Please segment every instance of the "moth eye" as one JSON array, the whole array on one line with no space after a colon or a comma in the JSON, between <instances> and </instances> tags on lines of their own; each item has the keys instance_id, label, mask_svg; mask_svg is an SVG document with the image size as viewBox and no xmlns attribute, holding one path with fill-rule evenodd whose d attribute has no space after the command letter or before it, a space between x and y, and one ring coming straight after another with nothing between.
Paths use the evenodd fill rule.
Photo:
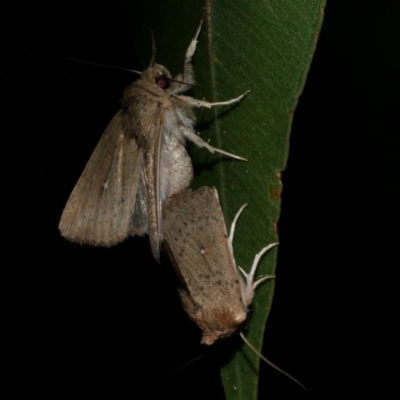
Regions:
<instances>
[{"instance_id":1,"label":"moth eye","mask_svg":"<svg viewBox=\"0 0 400 400\"><path fill-rule=\"evenodd\" d=\"M156 81L157 86L161 88L162 89L166 89L170 87L170 81L168 77L164 75L161 75L157 77L155 81Z\"/></svg>"}]
</instances>

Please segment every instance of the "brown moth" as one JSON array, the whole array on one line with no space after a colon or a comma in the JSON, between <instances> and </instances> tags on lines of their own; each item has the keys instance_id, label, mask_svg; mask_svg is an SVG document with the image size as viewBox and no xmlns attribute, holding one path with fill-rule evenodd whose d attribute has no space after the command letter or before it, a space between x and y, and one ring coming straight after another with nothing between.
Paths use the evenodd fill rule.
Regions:
<instances>
[{"instance_id":1,"label":"brown moth","mask_svg":"<svg viewBox=\"0 0 400 400\"><path fill-rule=\"evenodd\" d=\"M172 195L188 188L193 178L193 167L185 148L185 140L190 140L198 146L239 159L244 159L211 146L200 138L193 129L195 118L192 107L209 107L232 104L240 101L249 91L234 99L213 103L182 95L194 85L194 75L191 61L196 49L197 39L201 29L202 21L186 52L183 71L173 79L165 67L155 63L155 46L153 40L153 53L149 68L142 72L140 78L128 86L124 93L121 108L112 119L100 139L73 191L64 209L59 225L62 236L74 242L99 246L112 246L124 240L130 235L138 235L149 234L152 252L156 260L159 260L160 244L162 240L162 203Z\"/></svg>"},{"instance_id":2,"label":"brown moth","mask_svg":"<svg viewBox=\"0 0 400 400\"><path fill-rule=\"evenodd\" d=\"M236 222L244 206L240 209L235 218L228 236L221 208L219 203L217 191L208 187L203 187L193 192L186 191L168 199L163 206L163 232L164 246L184 286L180 291L180 295L184 309L203 331L202 343L211 345L218 339L230 336L247 318L248 308L253 300L255 288L262 282L275 277L269 275L254 282L254 277L258 263L263 254L278 243L274 243L262 249L260 253L256 255L252 268L248 274L240 268L247 281L243 281L236 266L233 254L232 242Z\"/></svg>"},{"instance_id":3,"label":"brown moth","mask_svg":"<svg viewBox=\"0 0 400 400\"><path fill-rule=\"evenodd\" d=\"M241 278L234 259L232 244L235 226L239 216L246 204L240 208L234 219L228 236L221 208L219 203L217 190L207 187L203 187L193 192L186 191L169 198L163 205L163 246L167 252L183 285L179 292L184 309L192 320L196 322L203 332L202 343L210 345L219 339L231 336L243 323L247 319L248 309L252 302L255 290L259 284L266 280L275 278L275 276L266 276L254 281L255 273L261 257L279 243L273 243L265 247L255 256L254 261L249 273L238 267L246 280ZM257 351L242 332L239 333L242 339L258 356L271 366L290 378L305 389L303 385Z\"/></svg>"}]
</instances>

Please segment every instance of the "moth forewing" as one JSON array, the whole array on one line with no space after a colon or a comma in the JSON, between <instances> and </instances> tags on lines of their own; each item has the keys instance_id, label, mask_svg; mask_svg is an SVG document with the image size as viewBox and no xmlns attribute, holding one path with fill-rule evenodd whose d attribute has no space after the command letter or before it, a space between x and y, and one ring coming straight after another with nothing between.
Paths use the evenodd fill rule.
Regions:
<instances>
[{"instance_id":1,"label":"moth forewing","mask_svg":"<svg viewBox=\"0 0 400 400\"><path fill-rule=\"evenodd\" d=\"M147 179L148 209L148 228L150 243L153 255L158 260L160 250L159 246L162 239L160 214L161 216L161 202L160 183L161 155L164 119L164 110L158 113L156 121L156 129L153 141L149 147L153 150L146 153L145 162L145 167ZM189 186L193 176L188 176L188 182L187 187Z\"/></svg>"},{"instance_id":2,"label":"moth forewing","mask_svg":"<svg viewBox=\"0 0 400 400\"><path fill-rule=\"evenodd\" d=\"M121 109L112 120L101 138L65 207L59 226L62 235L72 241L100 246L111 246L123 240L130 234L141 235L148 232L153 256L158 260L163 231L162 226L162 203L168 198L188 188L193 178L193 167L185 148L186 139L213 152L218 152L242 160L242 158L213 147L201 139L194 130L195 117L191 108L233 104L241 100L248 92L234 99L222 102L212 103L181 95L190 88L194 82L191 60L196 49L197 39L201 27L201 23L186 52L183 72L174 80L164 66L154 63L155 47L154 45L151 66L141 73L139 79L128 86L124 93Z\"/></svg>"},{"instance_id":3,"label":"moth forewing","mask_svg":"<svg viewBox=\"0 0 400 400\"><path fill-rule=\"evenodd\" d=\"M131 213L135 203L136 192L142 166L143 152L134 139L128 135L124 127L125 114L120 110L112 119L100 139L73 191L64 209L59 225L62 236L74 242L85 243L97 246L111 246L123 240L128 236L130 229L130 219L125 217Z\"/></svg>"}]
</instances>

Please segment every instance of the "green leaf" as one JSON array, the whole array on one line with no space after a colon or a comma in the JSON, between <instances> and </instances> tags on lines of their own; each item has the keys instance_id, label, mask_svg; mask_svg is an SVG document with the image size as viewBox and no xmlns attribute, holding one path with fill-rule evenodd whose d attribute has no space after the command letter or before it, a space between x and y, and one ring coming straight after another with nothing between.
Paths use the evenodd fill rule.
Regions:
<instances>
[{"instance_id":1,"label":"green leaf","mask_svg":"<svg viewBox=\"0 0 400 400\"><path fill-rule=\"evenodd\" d=\"M323 17L324 0L263 0L248 2L236 0L218 0L205 2L197 0L147 0L138 5L127 2L127 15L133 19L132 29L139 56L145 68L149 64L151 55L151 30L154 31L157 49L156 61L168 68L173 76L182 71L184 53L196 31L205 6L205 19L193 64L197 83L193 97L213 101L221 101L235 97L249 89L251 93L237 105L197 111L198 128L203 139L210 140L211 145L247 158L247 163L211 154L203 149L190 148L196 171L193 188L205 185L217 187L228 227L239 207L244 203L248 204L237 225L234 242L236 263L248 271L256 253L267 244L278 241L276 225L279 219L281 186L280 172L285 169L288 154L290 129L295 108L304 85L316 44ZM233 348L231 356L222 368L221 373L227 399L257 399L259 357L243 344ZM261 350L266 320L271 307L274 282L268 280L257 289L245 334L257 349ZM277 247L265 254L256 276L275 274Z\"/></svg>"}]
</instances>

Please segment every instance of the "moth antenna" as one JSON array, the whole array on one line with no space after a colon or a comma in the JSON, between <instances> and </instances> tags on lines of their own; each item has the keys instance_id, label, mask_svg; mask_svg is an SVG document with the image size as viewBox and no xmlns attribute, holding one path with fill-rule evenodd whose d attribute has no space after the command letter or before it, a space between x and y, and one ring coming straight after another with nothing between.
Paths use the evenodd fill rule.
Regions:
<instances>
[{"instance_id":1,"label":"moth antenna","mask_svg":"<svg viewBox=\"0 0 400 400\"><path fill-rule=\"evenodd\" d=\"M187 362L183 365L174 371L176 373L185 368L191 364L195 362L203 357L203 355L200 355L191 360Z\"/></svg>"},{"instance_id":2,"label":"moth antenna","mask_svg":"<svg viewBox=\"0 0 400 400\"><path fill-rule=\"evenodd\" d=\"M280 372L289 378L300 386L305 390L307 391L307 388L297 380L289 374L284 371L275 364L269 360L259 352L253 346L242 332L240 332L240 335L244 342L249 346L252 351L256 354L265 362L273 368Z\"/></svg>"},{"instance_id":3,"label":"moth antenna","mask_svg":"<svg viewBox=\"0 0 400 400\"><path fill-rule=\"evenodd\" d=\"M156 54L156 46L154 33L155 32L151 31L152 39L152 55L149 68L153 68L154 67Z\"/></svg>"},{"instance_id":4,"label":"moth antenna","mask_svg":"<svg viewBox=\"0 0 400 400\"><path fill-rule=\"evenodd\" d=\"M186 85L193 86L194 88L195 84L190 83L174 79L168 79L172 82L174 82Z\"/></svg>"},{"instance_id":5,"label":"moth antenna","mask_svg":"<svg viewBox=\"0 0 400 400\"><path fill-rule=\"evenodd\" d=\"M85 61L73 58L67 57L66 56L65 60L71 60L73 61L82 63L87 64L103 67L114 69L116 69L130 72L135 73L141 75L142 73L142 72L134 70L121 67L113 66L97 63Z\"/></svg>"},{"instance_id":6,"label":"moth antenna","mask_svg":"<svg viewBox=\"0 0 400 400\"><path fill-rule=\"evenodd\" d=\"M245 203L239 210L236 214L233 221L231 225L229 237L229 240L232 246L234 233L235 227L235 226L240 215L243 210L247 205L247 203Z\"/></svg>"}]
</instances>

